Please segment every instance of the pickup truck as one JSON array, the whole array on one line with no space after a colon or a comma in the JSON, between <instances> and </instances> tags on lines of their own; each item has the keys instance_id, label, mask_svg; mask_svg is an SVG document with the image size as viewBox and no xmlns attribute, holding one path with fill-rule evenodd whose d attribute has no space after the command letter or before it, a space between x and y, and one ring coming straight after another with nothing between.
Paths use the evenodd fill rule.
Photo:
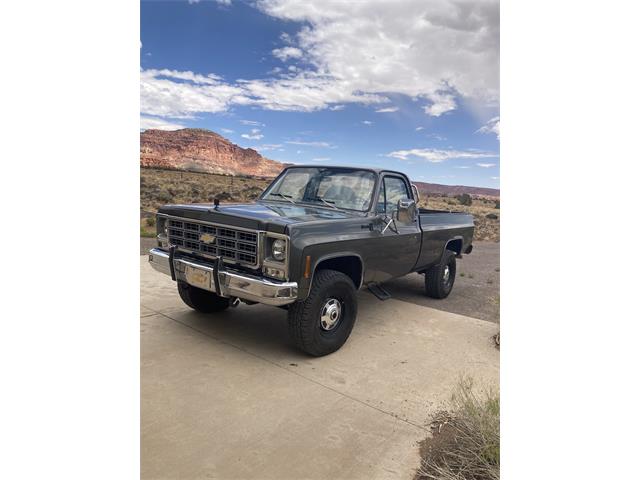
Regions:
<instances>
[{"instance_id":1,"label":"pickup truck","mask_svg":"<svg viewBox=\"0 0 640 480\"><path fill-rule=\"evenodd\" d=\"M428 297L445 299L453 288L456 271L456 258L471 253L474 228L473 218L470 214L418 208L418 190L403 173L382 169L328 166L291 166L284 169L254 203L221 205L217 200L212 204L164 205L157 213L157 247L149 251L149 262L153 268L170 276L176 282L179 295L187 306L203 313L219 312L242 302L249 305L259 303L285 308L288 312L289 333L294 344L309 355L322 356L335 352L346 342L356 321L358 306L356 291L365 287L382 300L389 296L380 284L390 279L416 272L425 275L425 292Z\"/></svg>"}]
</instances>

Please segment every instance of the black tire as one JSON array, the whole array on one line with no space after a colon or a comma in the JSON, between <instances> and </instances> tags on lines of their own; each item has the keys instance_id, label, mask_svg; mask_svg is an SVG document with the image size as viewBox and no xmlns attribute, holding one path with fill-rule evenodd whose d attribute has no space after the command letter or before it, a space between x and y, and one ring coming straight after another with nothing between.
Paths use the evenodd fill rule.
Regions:
<instances>
[{"instance_id":1,"label":"black tire","mask_svg":"<svg viewBox=\"0 0 640 480\"><path fill-rule=\"evenodd\" d=\"M323 356L337 351L347 340L354 326L357 315L357 306L356 289L351 279L343 273L332 270L320 270L314 275L313 284L307 298L290 305L288 312L289 333L295 345L304 352L314 356ZM330 318L332 313L337 313L337 319ZM327 321L336 323L330 325ZM321 317L324 310L325 316Z\"/></svg>"},{"instance_id":2,"label":"black tire","mask_svg":"<svg viewBox=\"0 0 640 480\"><path fill-rule=\"evenodd\" d=\"M197 311L203 313L212 313L222 311L229 307L229 299L219 296L214 293L194 287L182 281L178 281L178 291L181 298L185 304Z\"/></svg>"},{"instance_id":3,"label":"black tire","mask_svg":"<svg viewBox=\"0 0 640 480\"><path fill-rule=\"evenodd\" d=\"M425 285L426 295L432 298L439 299L444 299L449 295L454 285L456 272L456 253L447 249L440 263L432 267L426 272L425 279Z\"/></svg>"}]
</instances>

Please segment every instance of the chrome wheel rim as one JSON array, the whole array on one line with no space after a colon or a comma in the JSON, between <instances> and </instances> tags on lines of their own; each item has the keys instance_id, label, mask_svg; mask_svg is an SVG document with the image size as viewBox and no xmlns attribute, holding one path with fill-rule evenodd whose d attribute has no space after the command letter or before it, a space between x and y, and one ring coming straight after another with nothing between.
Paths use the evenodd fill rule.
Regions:
<instances>
[{"instance_id":1,"label":"chrome wheel rim","mask_svg":"<svg viewBox=\"0 0 640 480\"><path fill-rule=\"evenodd\" d=\"M320 325L322 329L326 331L330 331L334 329L340 321L342 312L342 305L338 300L333 298L329 298L325 303L321 311Z\"/></svg>"},{"instance_id":2,"label":"chrome wheel rim","mask_svg":"<svg viewBox=\"0 0 640 480\"><path fill-rule=\"evenodd\" d=\"M450 269L448 265L446 265L443 274L443 281L446 285L449 281L450 277Z\"/></svg>"}]
</instances>

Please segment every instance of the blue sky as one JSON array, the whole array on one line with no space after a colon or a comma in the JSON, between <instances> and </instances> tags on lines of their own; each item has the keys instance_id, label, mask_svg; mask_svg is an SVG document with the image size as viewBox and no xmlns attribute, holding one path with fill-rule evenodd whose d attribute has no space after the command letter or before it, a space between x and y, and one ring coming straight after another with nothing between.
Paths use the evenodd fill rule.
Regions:
<instances>
[{"instance_id":1,"label":"blue sky","mask_svg":"<svg viewBox=\"0 0 640 480\"><path fill-rule=\"evenodd\" d=\"M241 146L255 148L267 157L284 162L383 166L406 172L412 180L499 188L499 6L495 0L464 2L411 0L356 2L297 0L204 0L196 1L142 1L141 6L141 129L198 127L213 130Z\"/></svg>"}]
</instances>

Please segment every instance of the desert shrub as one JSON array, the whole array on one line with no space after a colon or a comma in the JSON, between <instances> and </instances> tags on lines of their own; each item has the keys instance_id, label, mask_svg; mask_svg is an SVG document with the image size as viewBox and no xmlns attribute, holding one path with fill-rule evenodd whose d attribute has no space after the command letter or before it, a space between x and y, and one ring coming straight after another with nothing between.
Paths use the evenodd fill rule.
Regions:
<instances>
[{"instance_id":1,"label":"desert shrub","mask_svg":"<svg viewBox=\"0 0 640 480\"><path fill-rule=\"evenodd\" d=\"M153 217L147 217L145 220L145 222L146 226L151 227L155 226L156 221L155 217L151 216Z\"/></svg>"},{"instance_id":2,"label":"desert shrub","mask_svg":"<svg viewBox=\"0 0 640 480\"><path fill-rule=\"evenodd\" d=\"M158 202L163 203L168 203L172 201L173 197L173 196L170 192L165 189L161 189L156 195L156 198Z\"/></svg>"},{"instance_id":3,"label":"desert shrub","mask_svg":"<svg viewBox=\"0 0 640 480\"><path fill-rule=\"evenodd\" d=\"M466 193L457 196L456 198L461 205L467 206L471 206L472 204L472 199L470 195Z\"/></svg>"},{"instance_id":4,"label":"desert shrub","mask_svg":"<svg viewBox=\"0 0 640 480\"><path fill-rule=\"evenodd\" d=\"M497 200L495 203L494 208L496 209L500 209L500 200Z\"/></svg>"},{"instance_id":5,"label":"desert shrub","mask_svg":"<svg viewBox=\"0 0 640 480\"><path fill-rule=\"evenodd\" d=\"M462 378L452 396L448 410L436 414L431 425L433 436L425 440L421 446L421 464L416 476L416 480L498 480L500 472L500 446L499 421L500 407L499 392L490 389L480 392L475 388L472 378Z\"/></svg>"}]
</instances>

